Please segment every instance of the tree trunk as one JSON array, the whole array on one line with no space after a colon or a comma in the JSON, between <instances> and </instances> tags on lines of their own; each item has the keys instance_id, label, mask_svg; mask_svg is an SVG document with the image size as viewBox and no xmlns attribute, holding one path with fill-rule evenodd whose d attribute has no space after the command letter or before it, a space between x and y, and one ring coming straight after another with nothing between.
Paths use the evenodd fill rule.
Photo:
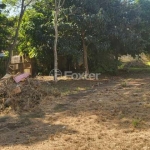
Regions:
<instances>
[{"instance_id":1,"label":"tree trunk","mask_svg":"<svg viewBox=\"0 0 150 150\"><path fill-rule=\"evenodd\" d=\"M118 70L118 56L119 58L118 53L118 47L115 51L115 68L114 72L117 76Z\"/></svg>"},{"instance_id":2,"label":"tree trunk","mask_svg":"<svg viewBox=\"0 0 150 150\"><path fill-rule=\"evenodd\" d=\"M57 82L58 81L57 76L58 62L57 49L58 35L58 18L59 10L57 6L55 4L55 8L54 21L54 25L55 33L54 48L54 81Z\"/></svg>"},{"instance_id":3,"label":"tree trunk","mask_svg":"<svg viewBox=\"0 0 150 150\"><path fill-rule=\"evenodd\" d=\"M88 48L85 42L85 32L82 32L82 37L83 49L83 53L84 67L85 75L88 75L89 74L88 61L87 48Z\"/></svg>"},{"instance_id":4,"label":"tree trunk","mask_svg":"<svg viewBox=\"0 0 150 150\"><path fill-rule=\"evenodd\" d=\"M9 58L6 70L6 73L9 73L9 66L11 62L11 58L13 55L13 50L15 49L18 37L20 27L23 16L26 8L24 5L24 1L26 0L22 0L21 9L19 18L18 23L15 34L14 38L13 43L9 51Z\"/></svg>"},{"instance_id":5,"label":"tree trunk","mask_svg":"<svg viewBox=\"0 0 150 150\"><path fill-rule=\"evenodd\" d=\"M55 6L54 21L54 25L55 33L54 48L54 78L55 84L58 80L57 77L58 63L58 57L57 50L58 36L58 17L60 10L64 4L65 2L65 0L57 0L59 1L55 0Z\"/></svg>"}]
</instances>

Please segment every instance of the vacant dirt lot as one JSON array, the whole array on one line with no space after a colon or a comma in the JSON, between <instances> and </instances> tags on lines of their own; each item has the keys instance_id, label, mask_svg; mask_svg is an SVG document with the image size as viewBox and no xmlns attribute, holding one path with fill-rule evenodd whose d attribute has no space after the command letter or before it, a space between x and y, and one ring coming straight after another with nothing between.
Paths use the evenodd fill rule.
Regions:
<instances>
[{"instance_id":1,"label":"vacant dirt lot","mask_svg":"<svg viewBox=\"0 0 150 150\"><path fill-rule=\"evenodd\" d=\"M0 150L43 150L150 150L150 73L136 73L117 77L103 77L98 81L91 81L79 80L81 81L63 80L59 81L57 85L49 84L49 87L53 86L57 93L61 92L61 97L60 94L54 96L48 95L43 98L38 105L31 110L20 112L5 111L0 113ZM43 77L38 80L42 80L47 83L48 78Z\"/></svg>"}]
</instances>

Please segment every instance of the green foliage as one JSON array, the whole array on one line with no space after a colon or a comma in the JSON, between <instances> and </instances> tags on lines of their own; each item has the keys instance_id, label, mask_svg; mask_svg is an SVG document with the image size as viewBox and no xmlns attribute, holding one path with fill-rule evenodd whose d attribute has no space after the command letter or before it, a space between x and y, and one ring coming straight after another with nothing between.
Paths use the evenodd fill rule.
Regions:
<instances>
[{"instance_id":1,"label":"green foliage","mask_svg":"<svg viewBox=\"0 0 150 150\"><path fill-rule=\"evenodd\" d=\"M8 39L10 35L10 33L9 29L11 24L7 17L3 14L0 13L0 52L3 50L7 50L8 49L8 45L9 43Z\"/></svg>"},{"instance_id":2,"label":"green foliage","mask_svg":"<svg viewBox=\"0 0 150 150\"><path fill-rule=\"evenodd\" d=\"M0 13L2 8L3 9L7 6L4 4L0 4Z\"/></svg>"},{"instance_id":3,"label":"green foliage","mask_svg":"<svg viewBox=\"0 0 150 150\"><path fill-rule=\"evenodd\" d=\"M121 84L122 87L127 87L127 82L126 81L122 81Z\"/></svg>"},{"instance_id":4,"label":"green foliage","mask_svg":"<svg viewBox=\"0 0 150 150\"><path fill-rule=\"evenodd\" d=\"M132 122L133 127L136 128L138 127L141 122L141 120L139 119L134 119Z\"/></svg>"},{"instance_id":5,"label":"green foliage","mask_svg":"<svg viewBox=\"0 0 150 150\"><path fill-rule=\"evenodd\" d=\"M58 54L69 60L67 65L71 64L72 68L77 64L79 59L83 58L83 42L82 35L84 32L84 38L88 51L88 59L90 71L99 72L105 72L116 73L118 68L119 63L118 57L124 54L130 54L133 56L138 54L142 52L143 50L149 53L150 45L150 0L140 0L130 3L126 1L118 0L91 0L66 0L62 10L61 11L58 20L59 39L58 40ZM35 2L35 4L28 8L24 15L19 34L18 45L18 50L20 54L24 54L28 55L32 58L35 58L40 72L48 73L53 67L53 59L54 23L54 0L40 0ZM7 40L10 32L14 35L12 28L8 25L7 21L11 21L7 17L1 14L0 17L0 49L7 49L12 40ZM7 4L16 5L20 1L16 0L10 1L11 0L5 0ZM11 18L12 20L16 22L15 18ZM26 4L29 1L25 0ZM2 28L4 26L7 28Z\"/></svg>"},{"instance_id":6,"label":"green foliage","mask_svg":"<svg viewBox=\"0 0 150 150\"><path fill-rule=\"evenodd\" d=\"M36 62L39 67L38 66L38 71L43 71L44 73L48 73L53 62L53 37L54 32L52 22L52 11L48 8L51 6L46 5L45 6L43 2L37 2L33 7L32 9L28 9L25 13L22 23L20 31L19 41L18 51L19 49L20 54L24 54L29 55L30 58L36 58ZM40 6L42 5L43 7Z\"/></svg>"},{"instance_id":7,"label":"green foliage","mask_svg":"<svg viewBox=\"0 0 150 150\"><path fill-rule=\"evenodd\" d=\"M141 35L145 45L144 50L148 52L149 54L150 46L150 1L148 0L139 0L138 2L140 6L141 10L141 14L140 15L142 22L139 27L139 29L141 33Z\"/></svg>"}]
</instances>

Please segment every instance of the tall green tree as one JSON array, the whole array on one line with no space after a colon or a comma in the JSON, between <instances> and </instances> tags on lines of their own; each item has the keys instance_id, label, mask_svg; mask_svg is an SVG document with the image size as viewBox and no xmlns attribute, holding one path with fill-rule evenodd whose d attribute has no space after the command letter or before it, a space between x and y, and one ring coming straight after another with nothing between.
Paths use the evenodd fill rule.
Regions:
<instances>
[{"instance_id":1,"label":"tall green tree","mask_svg":"<svg viewBox=\"0 0 150 150\"><path fill-rule=\"evenodd\" d=\"M114 55L116 64L115 71L117 71L118 61L118 59L119 55L126 54L135 54L133 55L140 53L140 50L142 50L140 43L142 40L140 33L141 32L137 32L136 28L140 22L139 13L140 13L135 4L125 3L119 0L115 0L106 7L104 9L105 12L107 12L107 16L106 25L108 39L110 43L110 45L111 53Z\"/></svg>"},{"instance_id":2,"label":"tall green tree","mask_svg":"<svg viewBox=\"0 0 150 150\"><path fill-rule=\"evenodd\" d=\"M125 1L117 0L110 1L110 0L103 1L101 0L71 0L65 1L63 8L59 13L57 17L54 15L57 11L54 11L55 1L49 1L41 0L34 5L33 8L28 10L23 20L21 28L20 41L19 49L23 52L26 52L33 56L34 55L40 60L41 64L50 65L50 61L53 61L53 65L59 64L56 63L58 58L54 59L53 53L54 55L60 54L65 56L69 56L72 60L74 58L77 60L83 56L84 67L84 71L88 74L90 69L92 71L100 66L104 68L102 63L105 63L105 57L108 63L106 65L109 69L109 64L113 65L113 70L116 71L118 64L118 56L125 54L136 54L140 53L143 47L143 42L139 28L140 28L141 20L139 6L137 3L126 3ZM54 47L56 49L57 46L57 51L54 51ZM56 28L53 27L57 24ZM113 62L109 61L110 58Z\"/></svg>"},{"instance_id":3,"label":"tall green tree","mask_svg":"<svg viewBox=\"0 0 150 150\"><path fill-rule=\"evenodd\" d=\"M109 2L103 4L102 8L102 12L104 17L103 23L104 25L103 32L97 37L102 40L101 41L98 45L98 46L94 52L97 54L92 53L92 57L90 62L92 65L95 60L97 64L98 65L94 64L95 68L99 66L105 70L107 71L107 70L115 73L118 69L119 62L118 57L124 54L131 54L133 55L138 54L142 51L143 45L140 31L138 29L139 26L141 21L140 17L140 13L139 6L134 3L127 3L123 1L117 0L113 0L115 1L107 1ZM100 28L99 30L96 31L100 31Z\"/></svg>"},{"instance_id":4,"label":"tall green tree","mask_svg":"<svg viewBox=\"0 0 150 150\"><path fill-rule=\"evenodd\" d=\"M74 29L79 36L80 34L81 48L83 52L83 56L84 68L85 74L89 74L88 57L88 50L90 47L90 45L95 44L99 42L100 44L101 39L96 37L101 33L103 29L103 24L104 18L102 11L103 1L95 0L92 1L88 0L83 0L77 1L73 0L68 2L69 7L69 11L68 18L72 23L74 27ZM107 2L107 1L108 0L104 1Z\"/></svg>"},{"instance_id":5,"label":"tall green tree","mask_svg":"<svg viewBox=\"0 0 150 150\"><path fill-rule=\"evenodd\" d=\"M57 46L59 34L58 33L58 18L61 10L65 2L65 0L55 0L54 16L54 25L55 33L54 48L54 81L57 82L57 76L58 62L58 61Z\"/></svg>"},{"instance_id":6,"label":"tall green tree","mask_svg":"<svg viewBox=\"0 0 150 150\"><path fill-rule=\"evenodd\" d=\"M53 18L52 9L48 9L53 6L52 5L51 3L47 3L47 5L45 5L45 1L39 1L41 2L36 2L32 9L27 10L22 21L21 30L20 28L19 46L18 48L20 53L28 55L32 58L36 58L35 59L39 66L39 71L43 70L43 72L48 74L48 70L49 72L53 67L53 51L54 35Z\"/></svg>"},{"instance_id":7,"label":"tall green tree","mask_svg":"<svg viewBox=\"0 0 150 150\"><path fill-rule=\"evenodd\" d=\"M21 25L22 19L27 7L34 1L32 0L20 0L22 1L15 0L11 1L13 0L4 0L5 3L8 4L12 6L16 6L18 4L20 5L20 9L19 16L16 29L15 32L15 33L12 44L10 47L9 52L9 59L7 67L7 72L9 71L9 67L11 59L12 54L13 56L13 51L16 47L18 37L19 31Z\"/></svg>"},{"instance_id":8,"label":"tall green tree","mask_svg":"<svg viewBox=\"0 0 150 150\"><path fill-rule=\"evenodd\" d=\"M9 42L8 42L10 35L9 28L11 24L10 23L8 19L5 14L1 13L1 10L4 9L5 9L6 5L5 4L1 4L0 7L0 51L4 50L8 50L8 46Z\"/></svg>"},{"instance_id":9,"label":"tall green tree","mask_svg":"<svg viewBox=\"0 0 150 150\"><path fill-rule=\"evenodd\" d=\"M139 31L141 32L141 35L145 45L144 51L147 53L149 53L150 47L150 1L148 0L138 0L138 2L137 2L140 7L141 15L140 13L141 23L139 27L138 30Z\"/></svg>"}]
</instances>

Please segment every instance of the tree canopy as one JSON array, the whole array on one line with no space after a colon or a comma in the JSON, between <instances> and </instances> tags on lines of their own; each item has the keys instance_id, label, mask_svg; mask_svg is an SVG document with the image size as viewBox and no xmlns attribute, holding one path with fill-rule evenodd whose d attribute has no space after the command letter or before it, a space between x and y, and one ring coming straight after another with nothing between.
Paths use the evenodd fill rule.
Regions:
<instances>
[{"instance_id":1,"label":"tree canopy","mask_svg":"<svg viewBox=\"0 0 150 150\"><path fill-rule=\"evenodd\" d=\"M149 53L150 41L150 1L148 0L129 1L115 0L66 0L61 8L57 19L58 33L58 44L57 48L58 52L58 69L62 64L64 65L63 69L78 69L86 72L102 70L116 72L119 64L118 57L124 54L130 54L133 56L140 54L141 52L145 52ZM54 26L55 0L39 0L33 2L24 12L18 33L17 45L15 48L18 53L28 55L36 60L39 70L44 73L48 73L53 68L54 62L54 55L53 57L54 48L55 30ZM11 17L7 17L1 13L0 18L2 20L0 24L0 49L7 49L11 44L10 39L13 34L9 35L10 28L8 22ZM19 1L15 0L16 1L5 1L7 4L17 6ZM19 17L19 12L17 16L13 18L17 25L17 17ZM4 5L0 5L1 8L5 8ZM31 2L26 0L25 4Z\"/></svg>"}]
</instances>

